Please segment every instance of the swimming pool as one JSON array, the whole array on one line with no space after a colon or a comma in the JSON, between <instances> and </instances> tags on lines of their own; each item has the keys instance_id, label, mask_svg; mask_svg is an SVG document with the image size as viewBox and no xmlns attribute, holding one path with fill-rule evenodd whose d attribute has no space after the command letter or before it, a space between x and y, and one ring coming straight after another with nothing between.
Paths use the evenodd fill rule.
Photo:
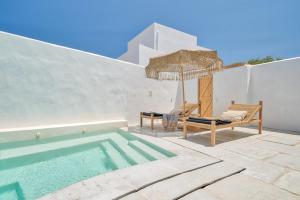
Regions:
<instances>
[{"instance_id":1,"label":"swimming pool","mask_svg":"<svg viewBox=\"0 0 300 200\"><path fill-rule=\"evenodd\" d=\"M85 133L81 133L42 139L5 143L0 144L0 199L11 200L9 199L28 200L35 199L49 193L60 189L72 184L97 175L138 164L174 156L175 154L122 130L118 130L101 133L97 132Z\"/></svg>"}]
</instances>

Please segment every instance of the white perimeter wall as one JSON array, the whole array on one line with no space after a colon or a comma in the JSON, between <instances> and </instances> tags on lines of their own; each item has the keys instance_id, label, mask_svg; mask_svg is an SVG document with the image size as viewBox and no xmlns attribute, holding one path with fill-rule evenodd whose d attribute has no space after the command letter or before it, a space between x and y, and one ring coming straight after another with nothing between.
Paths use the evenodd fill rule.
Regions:
<instances>
[{"instance_id":1,"label":"white perimeter wall","mask_svg":"<svg viewBox=\"0 0 300 200\"><path fill-rule=\"evenodd\" d=\"M173 81L158 81L145 78L144 67L137 65L101 56L70 49L0 32L0 129L69 123L81 123L93 121L126 119L131 123L138 123L139 111L147 111L168 112L176 105L181 104L181 85ZM300 108L300 91L299 87L300 69L300 58L295 58L249 67L228 69L214 74L214 114L218 115L227 108L231 100L242 103L257 103L261 98L264 102L264 126L283 130L300 131L300 122L299 118ZM186 81L186 98L188 102L197 102L197 80Z\"/></svg>"},{"instance_id":2,"label":"white perimeter wall","mask_svg":"<svg viewBox=\"0 0 300 200\"><path fill-rule=\"evenodd\" d=\"M300 132L300 61L300 57L292 59L274 62L255 66L251 68L251 77L249 91L249 102L252 103L259 101L260 99L264 101L264 126L267 127L284 130L295 131Z\"/></svg>"},{"instance_id":3,"label":"white perimeter wall","mask_svg":"<svg viewBox=\"0 0 300 200\"><path fill-rule=\"evenodd\" d=\"M216 73L214 76L214 114L217 115L223 112L228 106L231 100L236 100L236 102L244 103L257 104L259 100L263 100L264 104L263 117L265 127L283 130L294 131L300 132L300 120L299 116L300 112L300 57L291 59L262 64L250 67L238 68L234 68L226 70L221 73Z\"/></svg>"},{"instance_id":4,"label":"white perimeter wall","mask_svg":"<svg viewBox=\"0 0 300 200\"><path fill-rule=\"evenodd\" d=\"M151 111L168 112L173 108L176 100L178 86L178 82L168 81L158 81L145 78L144 68L141 66L105 57L53 45L1 32L0 33L0 129L33 126L69 123L80 123L93 121L126 119L131 123L137 123L139 119L139 111Z\"/></svg>"},{"instance_id":5,"label":"white perimeter wall","mask_svg":"<svg viewBox=\"0 0 300 200\"><path fill-rule=\"evenodd\" d=\"M213 112L215 116L219 115L226 110L231 102L231 100L235 100L237 104L238 102L243 103L247 102L247 88L248 70L245 66L245 68L240 67L238 68L234 68L225 70L221 72L218 72L214 74L213 83Z\"/></svg>"}]
</instances>

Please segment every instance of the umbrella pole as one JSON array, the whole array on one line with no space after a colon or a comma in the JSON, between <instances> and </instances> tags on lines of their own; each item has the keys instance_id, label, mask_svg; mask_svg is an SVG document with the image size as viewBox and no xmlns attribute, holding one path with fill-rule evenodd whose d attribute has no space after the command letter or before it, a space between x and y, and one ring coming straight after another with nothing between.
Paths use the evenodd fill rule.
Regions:
<instances>
[{"instance_id":1,"label":"umbrella pole","mask_svg":"<svg viewBox=\"0 0 300 200\"><path fill-rule=\"evenodd\" d=\"M182 84L181 82L182 88L182 92L183 106L183 115L185 118L185 102L186 104L185 99L185 93L184 82L183 69L181 66L181 78Z\"/></svg>"}]
</instances>

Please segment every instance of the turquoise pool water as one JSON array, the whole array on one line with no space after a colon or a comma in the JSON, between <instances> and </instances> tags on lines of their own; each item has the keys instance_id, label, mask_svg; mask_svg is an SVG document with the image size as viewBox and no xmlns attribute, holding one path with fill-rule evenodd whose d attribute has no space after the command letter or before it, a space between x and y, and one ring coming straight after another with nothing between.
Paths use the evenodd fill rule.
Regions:
<instances>
[{"instance_id":1,"label":"turquoise pool water","mask_svg":"<svg viewBox=\"0 0 300 200\"><path fill-rule=\"evenodd\" d=\"M95 133L75 134L51 138L17 142L0 144L0 199L11 200L29 200L38 198L44 195L85 179L111 171L138 164L164 158L175 156L174 154L124 131L119 130L105 133Z\"/></svg>"}]
</instances>

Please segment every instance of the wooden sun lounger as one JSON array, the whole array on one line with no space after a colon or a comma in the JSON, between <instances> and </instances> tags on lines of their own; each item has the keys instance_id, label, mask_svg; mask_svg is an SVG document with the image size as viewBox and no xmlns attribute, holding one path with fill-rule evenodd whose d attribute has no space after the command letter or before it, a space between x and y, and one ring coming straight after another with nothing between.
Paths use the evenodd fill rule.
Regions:
<instances>
[{"instance_id":1,"label":"wooden sun lounger","mask_svg":"<svg viewBox=\"0 0 300 200\"><path fill-rule=\"evenodd\" d=\"M143 125L143 118L151 120L151 128L153 131L154 125L154 120L158 120L156 119L162 120L163 116L161 113L159 116L159 113L148 113L151 115L145 115L144 112L141 112L140 115L140 127L144 126ZM183 117L183 116L188 116L192 114L194 110L195 111L198 107L198 104L186 103L185 106L185 115L184 115L182 111L180 115L179 116L181 121ZM178 109L181 109L183 112L183 105Z\"/></svg>"},{"instance_id":2,"label":"wooden sun lounger","mask_svg":"<svg viewBox=\"0 0 300 200\"><path fill-rule=\"evenodd\" d=\"M258 105L242 104L237 104L236 105L234 101L232 101L232 105L228 108L228 110L232 110L247 111L247 114L244 120L240 121L236 121L226 124L216 125L216 121L214 120L211 121L211 124L207 124L196 122L191 122L186 120L189 118L184 118L183 121L184 125L183 126L183 130L184 138L188 137L187 136L187 126L191 126L198 127L204 129L210 130L211 132L211 145L214 146L216 142L216 130L231 127L233 131L235 126L242 126L255 123L258 123L258 130L260 135L262 132L262 123L263 121L262 116L263 102L261 101L260 100ZM258 119L255 118L257 114L258 113Z\"/></svg>"}]
</instances>

